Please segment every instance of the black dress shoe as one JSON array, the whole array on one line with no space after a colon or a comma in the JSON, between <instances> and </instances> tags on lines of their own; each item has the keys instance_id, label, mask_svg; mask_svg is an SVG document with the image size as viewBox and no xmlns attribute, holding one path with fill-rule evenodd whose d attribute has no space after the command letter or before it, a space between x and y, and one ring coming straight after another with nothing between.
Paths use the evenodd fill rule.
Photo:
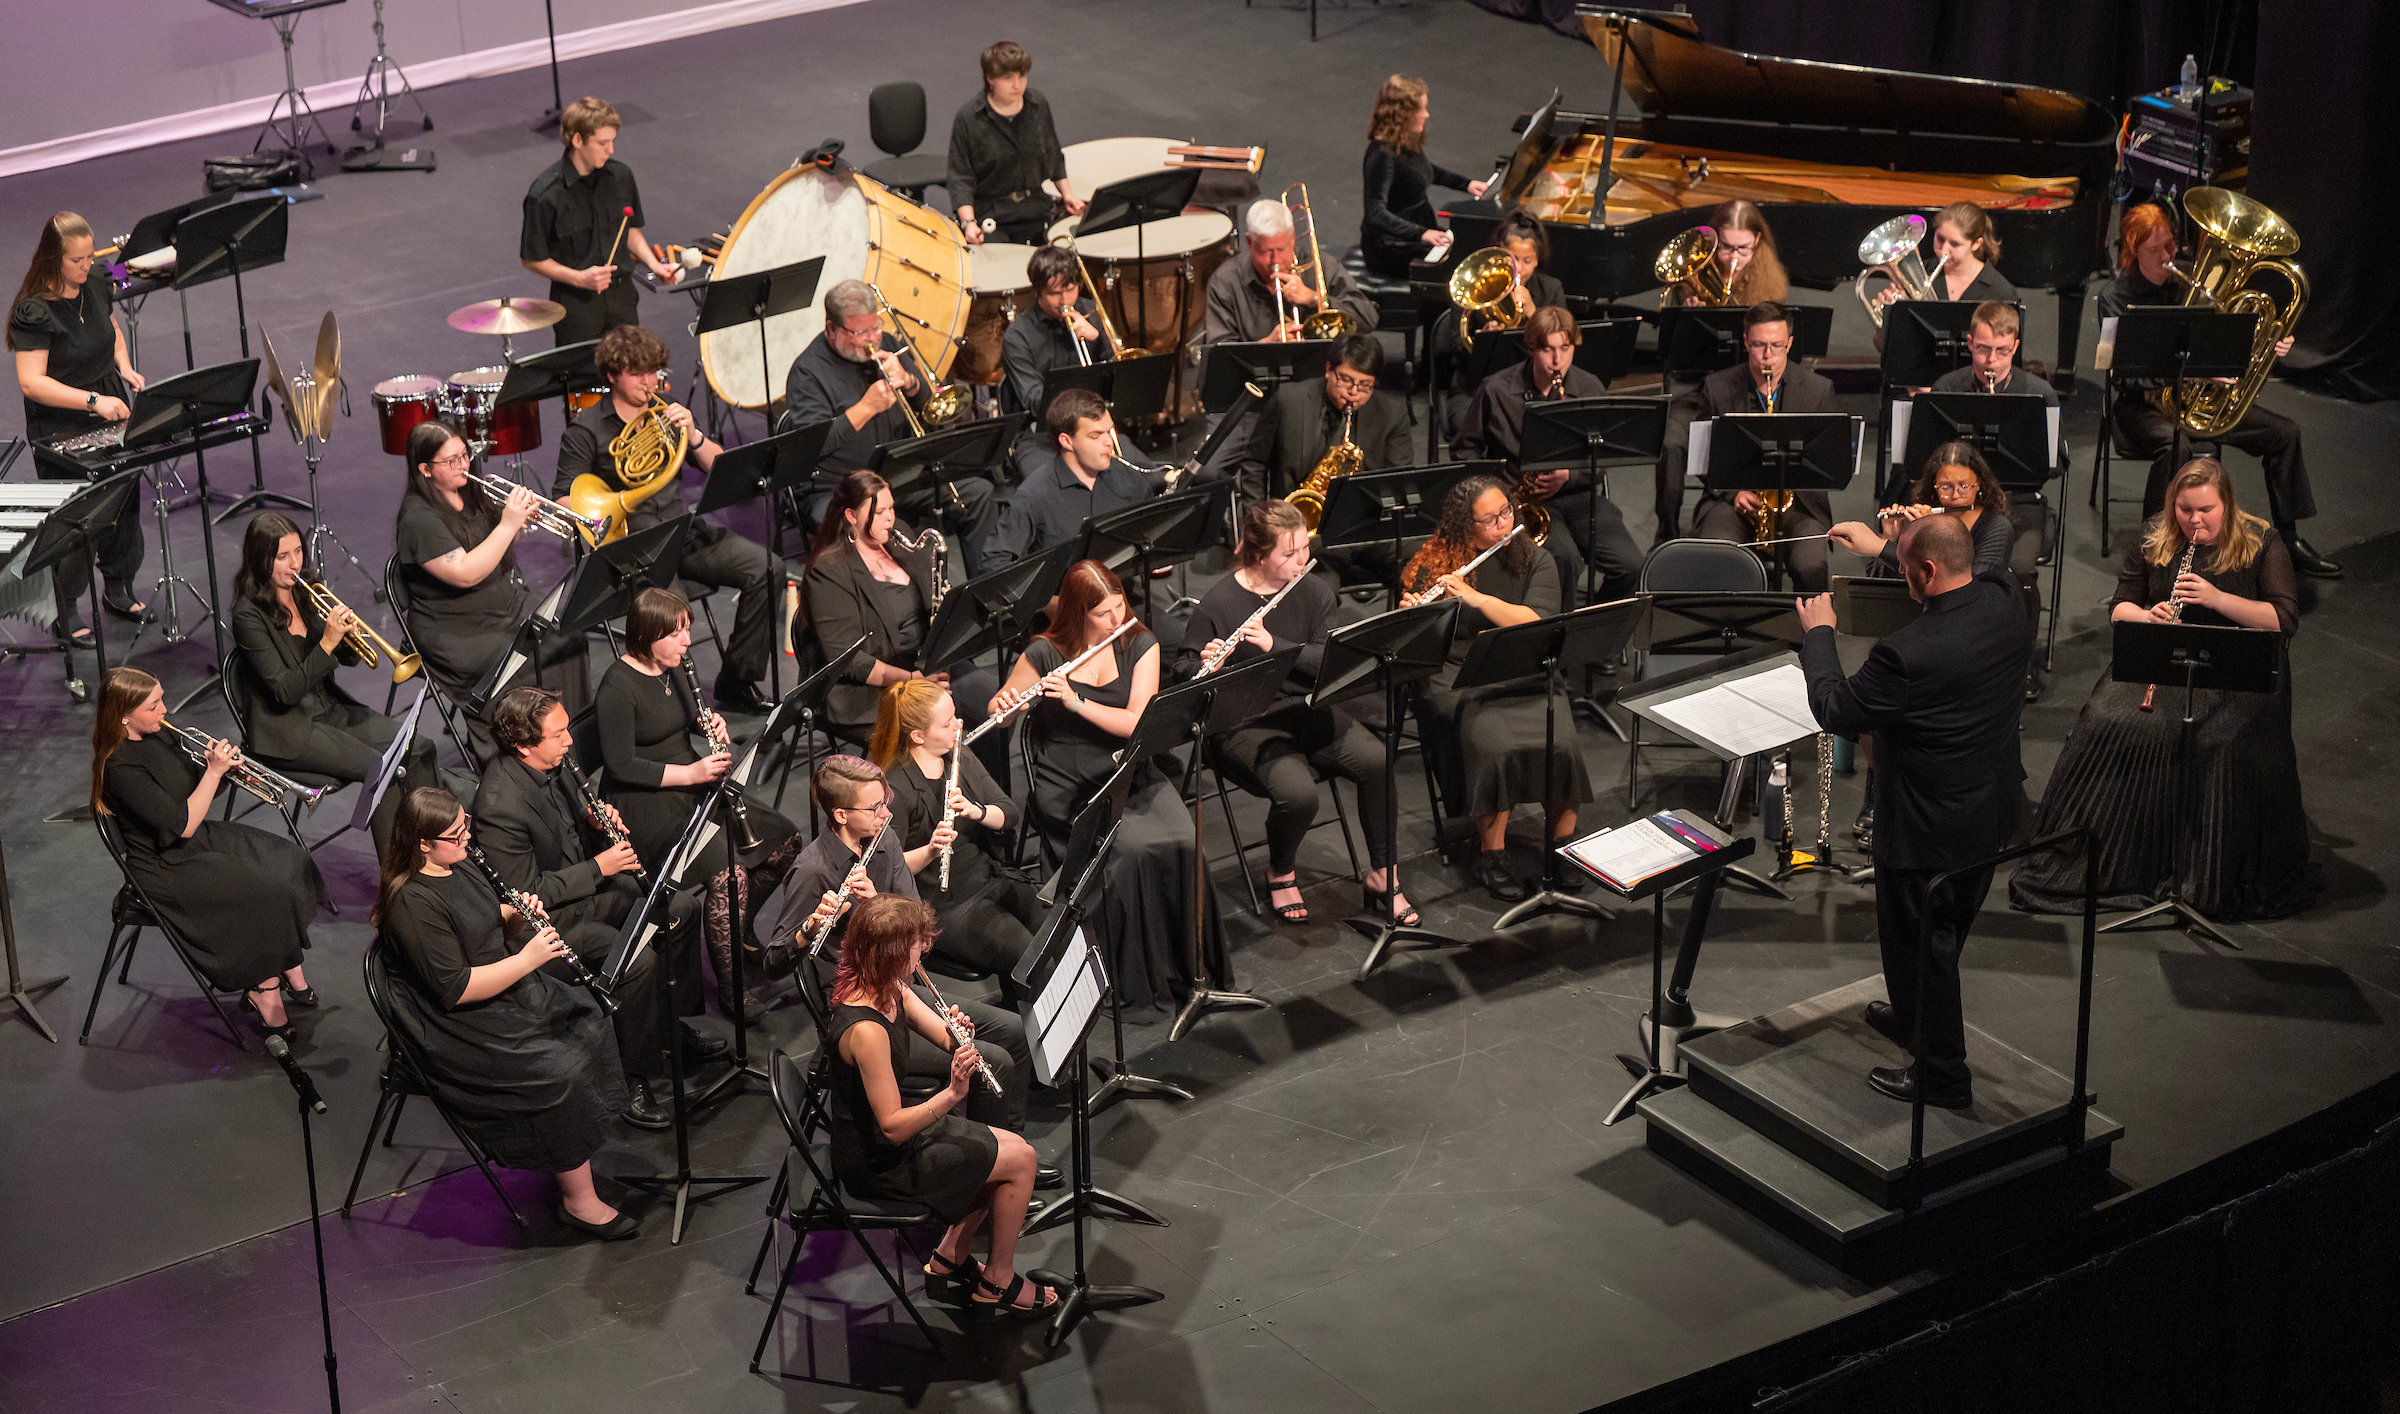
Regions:
<instances>
[{"instance_id":1,"label":"black dress shoe","mask_svg":"<svg viewBox=\"0 0 2400 1414\"><path fill-rule=\"evenodd\" d=\"M2318 553L2306 540L2294 537L2288 540L2287 544L2293 564L2302 573L2316 578L2338 579L2344 576L2343 567Z\"/></svg>"},{"instance_id":2,"label":"black dress shoe","mask_svg":"<svg viewBox=\"0 0 2400 1414\"><path fill-rule=\"evenodd\" d=\"M287 1007L296 1006L307 1008L317 1008L320 1004L320 995L314 987L294 988L288 978L282 980L281 986L284 1000Z\"/></svg>"},{"instance_id":3,"label":"black dress shoe","mask_svg":"<svg viewBox=\"0 0 2400 1414\"><path fill-rule=\"evenodd\" d=\"M715 686L713 695L719 708L726 712L747 715L765 714L770 705L759 692L755 684L724 679L720 679Z\"/></svg>"},{"instance_id":4,"label":"black dress shoe","mask_svg":"<svg viewBox=\"0 0 2400 1414\"><path fill-rule=\"evenodd\" d=\"M1503 902L1521 901L1528 896L1528 890L1509 866L1506 851L1481 851L1478 855L1475 867L1476 880L1496 899Z\"/></svg>"},{"instance_id":5,"label":"black dress shoe","mask_svg":"<svg viewBox=\"0 0 2400 1414\"><path fill-rule=\"evenodd\" d=\"M1065 1187L1065 1178L1063 1173L1057 1166L1037 1161L1035 1189L1040 1190L1055 1190Z\"/></svg>"},{"instance_id":6,"label":"black dress shoe","mask_svg":"<svg viewBox=\"0 0 2400 1414\"><path fill-rule=\"evenodd\" d=\"M593 1224L580 1219L562 1206L555 1211L561 1225L605 1241L627 1240L638 1235L639 1223L635 1218L621 1211L609 1224Z\"/></svg>"},{"instance_id":7,"label":"black dress shoe","mask_svg":"<svg viewBox=\"0 0 2400 1414\"><path fill-rule=\"evenodd\" d=\"M630 1101L621 1115L627 1123L646 1130L661 1131L671 1128L673 1123L672 1090L662 1085L655 1091L644 1077L629 1077Z\"/></svg>"},{"instance_id":8,"label":"black dress shoe","mask_svg":"<svg viewBox=\"0 0 2400 1414\"><path fill-rule=\"evenodd\" d=\"M1869 1071L1868 1082L1873 1088L1893 1099L1912 1104L1919 1098L1918 1082L1913 1068L1896 1068L1878 1067ZM1971 1086L1954 1091L1927 1091L1923 1097L1927 1106L1958 1110L1972 1108Z\"/></svg>"},{"instance_id":9,"label":"black dress shoe","mask_svg":"<svg viewBox=\"0 0 2400 1414\"><path fill-rule=\"evenodd\" d=\"M1589 876L1579 867L1563 861L1557 867L1558 881L1556 886L1559 891L1573 895L1579 895L1586 891L1590 883ZM1551 842L1554 849L1570 842L1568 837L1561 837Z\"/></svg>"},{"instance_id":10,"label":"black dress shoe","mask_svg":"<svg viewBox=\"0 0 2400 1414\"><path fill-rule=\"evenodd\" d=\"M144 604L137 609L130 595L106 594L102 599L103 608L113 616L139 624L149 624L157 621L157 613L151 606ZM2335 575L2340 574L2337 567Z\"/></svg>"},{"instance_id":11,"label":"black dress shoe","mask_svg":"<svg viewBox=\"0 0 2400 1414\"><path fill-rule=\"evenodd\" d=\"M1910 1040L1902 1031L1897 1021L1894 1009L1888 1002L1872 1001L1867 1003L1864 1012L1865 1019L1872 1028L1905 1052L1913 1052Z\"/></svg>"},{"instance_id":12,"label":"black dress shoe","mask_svg":"<svg viewBox=\"0 0 2400 1414\"><path fill-rule=\"evenodd\" d=\"M701 1065L727 1057L732 1049L729 1040L688 1028L683 1029L682 1042L682 1058L687 1065Z\"/></svg>"}]
</instances>

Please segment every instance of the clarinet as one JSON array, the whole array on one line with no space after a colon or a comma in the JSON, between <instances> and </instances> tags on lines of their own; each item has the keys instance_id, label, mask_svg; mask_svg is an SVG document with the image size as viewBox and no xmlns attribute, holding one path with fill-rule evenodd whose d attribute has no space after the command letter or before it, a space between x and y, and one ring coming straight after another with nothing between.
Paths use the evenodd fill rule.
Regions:
<instances>
[{"instance_id":1,"label":"clarinet","mask_svg":"<svg viewBox=\"0 0 2400 1414\"><path fill-rule=\"evenodd\" d=\"M851 897L849 883L850 875L864 869L883 837L883 832L879 831L868 843L851 871L845 873L836 911L824 923L813 936L809 935L805 921L800 931L802 941L806 942L808 956L813 959L819 954L835 923L839 921L849 906Z\"/></svg>"},{"instance_id":2,"label":"clarinet","mask_svg":"<svg viewBox=\"0 0 2400 1414\"><path fill-rule=\"evenodd\" d=\"M944 827L953 826L956 814L953 798L956 792L963 751L954 747L944 786L945 804L941 822ZM952 859L955 840L942 846L938 881L940 891L946 894L949 890Z\"/></svg>"},{"instance_id":3,"label":"clarinet","mask_svg":"<svg viewBox=\"0 0 2400 1414\"><path fill-rule=\"evenodd\" d=\"M505 902L539 926L550 926L546 909L533 894L512 887L501 878L480 847L470 843L466 848L467 861L477 869ZM589 971L571 949L565 949L561 958L575 975L579 983L588 989L603 1011L613 1016L618 1007L605 988Z\"/></svg>"},{"instance_id":4,"label":"clarinet","mask_svg":"<svg viewBox=\"0 0 2400 1414\"><path fill-rule=\"evenodd\" d=\"M573 762L569 760L559 768L587 818L612 844L630 844L630 834L604 807ZM650 880L638 861L630 873L647 890Z\"/></svg>"},{"instance_id":5,"label":"clarinet","mask_svg":"<svg viewBox=\"0 0 2400 1414\"><path fill-rule=\"evenodd\" d=\"M2181 576L2189 571L2197 543L2187 542L2187 547L2176 569L2176 583L2178 587ZM2158 684L2148 684L2139 705L2139 710L2146 713L2154 712ZM2182 602L2179 588L2171 591L2169 604L2173 612L2167 622L2179 622Z\"/></svg>"},{"instance_id":6,"label":"clarinet","mask_svg":"<svg viewBox=\"0 0 2400 1414\"><path fill-rule=\"evenodd\" d=\"M1003 724L1040 696L1040 679L1034 683L964 736L959 744L961 748L974 742L993 729ZM1066 676L1134 627L1136 621L1129 617L1105 638L1089 647L1055 671L1055 675Z\"/></svg>"},{"instance_id":7,"label":"clarinet","mask_svg":"<svg viewBox=\"0 0 2400 1414\"><path fill-rule=\"evenodd\" d=\"M1250 627L1259 623L1280 604L1283 598L1308 577L1314 566L1313 559L1302 565L1293 578L1289 581L1230 633L1222 636L1217 649L1203 654L1201 664L1194 676L1205 676L1219 669L1237 648Z\"/></svg>"},{"instance_id":8,"label":"clarinet","mask_svg":"<svg viewBox=\"0 0 2400 1414\"><path fill-rule=\"evenodd\" d=\"M918 979L933 997L937 1012L953 1040L953 1046L972 1046L972 1036L953 1014L921 964L917 968ZM1003 1094L1002 1086L978 1049L976 1053L978 1074L994 1095Z\"/></svg>"},{"instance_id":9,"label":"clarinet","mask_svg":"<svg viewBox=\"0 0 2400 1414\"><path fill-rule=\"evenodd\" d=\"M692 697L695 712L705 725L705 732L713 753L731 754L731 743L719 720L711 717L702 706L697 678L687 655L678 665ZM729 796L733 810L737 850L743 854L758 850L763 843L757 835L747 814L738 783L733 783Z\"/></svg>"}]
</instances>

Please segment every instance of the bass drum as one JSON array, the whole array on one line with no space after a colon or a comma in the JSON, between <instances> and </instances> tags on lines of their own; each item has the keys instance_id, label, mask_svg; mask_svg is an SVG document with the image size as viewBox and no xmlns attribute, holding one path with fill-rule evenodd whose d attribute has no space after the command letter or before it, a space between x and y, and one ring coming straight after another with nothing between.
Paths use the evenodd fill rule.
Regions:
<instances>
[{"instance_id":1,"label":"bass drum","mask_svg":"<svg viewBox=\"0 0 2400 1414\"><path fill-rule=\"evenodd\" d=\"M967 246L954 224L861 175L836 175L810 165L781 172L744 211L723 246L711 278L753 274L821 256L820 297L804 308L766 320L766 359L761 365L759 331L746 324L704 335L699 340L704 373L717 396L730 405L755 410L782 396L790 366L823 331L822 291L845 279L861 278L877 284L902 319L903 331L938 379L948 372L965 328L971 296Z\"/></svg>"},{"instance_id":2,"label":"bass drum","mask_svg":"<svg viewBox=\"0 0 2400 1414\"><path fill-rule=\"evenodd\" d=\"M962 346L953 372L957 381L984 386L998 385L1004 378L1003 342L1008 325L1034 302L1027 266L1036 246L989 241L970 248L973 296Z\"/></svg>"},{"instance_id":3,"label":"bass drum","mask_svg":"<svg viewBox=\"0 0 2400 1414\"><path fill-rule=\"evenodd\" d=\"M1122 338L1157 355L1169 352L1200 332L1205 318L1206 281L1234 252L1233 221L1221 212L1189 209L1182 215L1106 232L1075 243L1100 290L1089 292L1107 308ZM1051 238L1072 237L1073 217L1051 228Z\"/></svg>"}]
</instances>

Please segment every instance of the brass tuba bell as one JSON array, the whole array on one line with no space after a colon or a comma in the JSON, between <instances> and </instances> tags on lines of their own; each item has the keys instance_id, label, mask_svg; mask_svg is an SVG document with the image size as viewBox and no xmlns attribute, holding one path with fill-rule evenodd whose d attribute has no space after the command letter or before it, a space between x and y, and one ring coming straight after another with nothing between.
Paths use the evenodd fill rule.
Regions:
<instances>
[{"instance_id":1,"label":"brass tuba bell","mask_svg":"<svg viewBox=\"0 0 2400 1414\"><path fill-rule=\"evenodd\" d=\"M1515 271L1507 250L1491 246L1464 259L1448 280L1448 298L1460 310L1459 333L1463 348L1473 350L1473 325L1475 316L1486 316L1497 322L1504 330L1521 326L1531 313L1517 297Z\"/></svg>"},{"instance_id":2,"label":"brass tuba bell","mask_svg":"<svg viewBox=\"0 0 2400 1414\"><path fill-rule=\"evenodd\" d=\"M2198 187L2185 192L2182 205L2201 232L2188 265L2170 266L2170 274L2186 285L2185 307L2212 307L2223 313L2255 313L2258 317L2249 362L2242 376L2229 385L2204 379L2187 379L2156 394L2159 408L2197 438L2215 439L2232 431L2246 414L2275 362L2275 346L2293 331L2308 302L2310 285L2292 256L2301 243L2292 227L2264 204L2222 188ZM2247 286L2262 268L2280 273L2291 287L2291 300L2279 310L2270 295Z\"/></svg>"}]
</instances>

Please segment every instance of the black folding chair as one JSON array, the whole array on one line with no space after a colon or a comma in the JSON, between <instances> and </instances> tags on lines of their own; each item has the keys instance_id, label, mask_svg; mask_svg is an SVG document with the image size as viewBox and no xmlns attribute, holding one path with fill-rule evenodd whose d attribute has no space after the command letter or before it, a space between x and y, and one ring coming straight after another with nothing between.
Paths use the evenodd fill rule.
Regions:
<instances>
[{"instance_id":1,"label":"black folding chair","mask_svg":"<svg viewBox=\"0 0 2400 1414\"><path fill-rule=\"evenodd\" d=\"M1252 852L1269 847L1264 834L1254 840L1244 840L1230 801L1230 787L1240 787L1246 794L1259 795L1240 780L1229 781L1228 768L1218 759L1212 743L1208 764L1238 869L1244 881L1254 916L1262 911L1263 903L1255 880L1245 861ZM1356 879L1361 875L1359 856L1337 778L1324 770L1313 758L1306 761L1313 779L1331 795L1334 806L1333 819L1317 819L1309 828L1310 832L1331 825L1338 825L1351 864L1349 878Z\"/></svg>"},{"instance_id":2,"label":"black folding chair","mask_svg":"<svg viewBox=\"0 0 2400 1414\"><path fill-rule=\"evenodd\" d=\"M112 966L117 969L119 985L129 985L127 975L143 927L157 928L212 1008L237 1049L247 1050L247 1042L217 997L217 989L201 973L186 942L175 927L159 912L126 866L126 855L116 821L109 815L95 814L94 824L109 855L119 870L124 882L111 904L112 928L78 1043L88 1045L98 1003Z\"/></svg>"},{"instance_id":3,"label":"black folding chair","mask_svg":"<svg viewBox=\"0 0 2400 1414\"><path fill-rule=\"evenodd\" d=\"M373 940L361 960L366 992L386 1037L386 1058L379 1076L380 1093L340 1213L348 1219L380 1127L385 1148L392 1147L403 1107L410 1096L423 1096L479 1169L519 1229L528 1228L527 1221L498 1182L484 1153L463 1130L428 1082L426 1061L409 1037L393 1024L389 977L383 962L381 936Z\"/></svg>"},{"instance_id":4,"label":"black folding chair","mask_svg":"<svg viewBox=\"0 0 2400 1414\"><path fill-rule=\"evenodd\" d=\"M218 678L220 694L239 732L245 754L250 750L250 719L255 687L247 661L238 648L229 651L221 663ZM302 806L294 800L278 810L293 841L312 853L350 828L347 823L311 844L302 834L297 823ZM324 789L328 796L336 794L348 783L329 775L279 767L277 772L299 785ZM248 797L241 788L227 785L224 818L232 820L248 814L260 803L254 799L238 813L234 808L236 796ZM340 911L338 905L328 905L337 917Z\"/></svg>"},{"instance_id":5,"label":"black folding chair","mask_svg":"<svg viewBox=\"0 0 2400 1414\"><path fill-rule=\"evenodd\" d=\"M1705 539L1673 539L1654 548L1645 559L1639 585L1641 593L1705 592L1760 593L1769 588L1766 567L1750 549L1735 542ZM1645 649L1636 682L1701 663L1705 654L1654 654ZM1627 801L1636 800L1644 720L1636 713L1628 733Z\"/></svg>"}]
</instances>

